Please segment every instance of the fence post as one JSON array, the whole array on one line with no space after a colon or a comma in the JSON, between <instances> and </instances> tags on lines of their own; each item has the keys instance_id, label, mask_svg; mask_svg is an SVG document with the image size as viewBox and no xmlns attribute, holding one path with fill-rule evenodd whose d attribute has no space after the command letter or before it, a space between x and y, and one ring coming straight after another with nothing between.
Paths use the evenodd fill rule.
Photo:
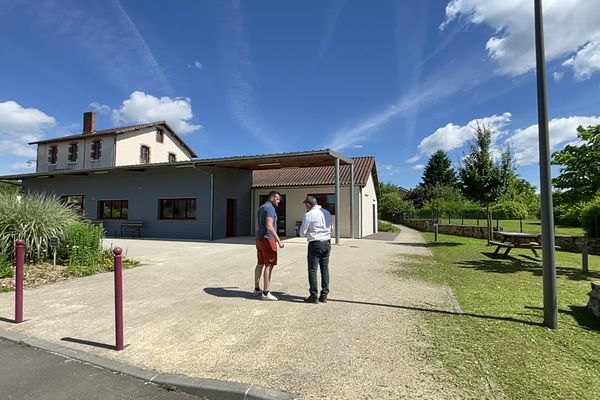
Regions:
<instances>
[{"instance_id":1,"label":"fence post","mask_svg":"<svg viewBox=\"0 0 600 400\"><path fill-rule=\"evenodd\" d=\"M434 241L437 242L438 242L438 224L434 224Z\"/></svg>"},{"instance_id":2,"label":"fence post","mask_svg":"<svg viewBox=\"0 0 600 400\"><path fill-rule=\"evenodd\" d=\"M583 273L588 273L589 271L589 265L588 260L589 262L588 255L588 241L586 236L582 249L582 267Z\"/></svg>"},{"instance_id":3,"label":"fence post","mask_svg":"<svg viewBox=\"0 0 600 400\"><path fill-rule=\"evenodd\" d=\"M520 231L522 234L523 230L523 222L522 218L519 219L520 223Z\"/></svg>"},{"instance_id":4,"label":"fence post","mask_svg":"<svg viewBox=\"0 0 600 400\"><path fill-rule=\"evenodd\" d=\"M123 309L122 286L122 249L118 247L113 248L114 258L114 278L115 300L115 317L116 341L115 350L119 351L124 349L123 320Z\"/></svg>"},{"instance_id":5,"label":"fence post","mask_svg":"<svg viewBox=\"0 0 600 400\"><path fill-rule=\"evenodd\" d=\"M25 241L21 239L16 239L15 255L16 259L15 282L15 318L14 322L18 324L23 322L23 304L24 282L25 245Z\"/></svg>"}]
</instances>

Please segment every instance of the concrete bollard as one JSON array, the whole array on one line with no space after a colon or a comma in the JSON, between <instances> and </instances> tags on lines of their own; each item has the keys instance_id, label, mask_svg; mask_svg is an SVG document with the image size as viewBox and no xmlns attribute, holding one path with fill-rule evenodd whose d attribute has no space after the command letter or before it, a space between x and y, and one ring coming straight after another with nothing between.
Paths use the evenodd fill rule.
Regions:
<instances>
[{"instance_id":1,"label":"concrete bollard","mask_svg":"<svg viewBox=\"0 0 600 400\"><path fill-rule=\"evenodd\" d=\"M14 322L17 324L23 322L23 305L24 283L24 275L25 253L25 241L21 239L16 240L15 255L16 259L15 282L15 318Z\"/></svg>"},{"instance_id":2,"label":"concrete bollard","mask_svg":"<svg viewBox=\"0 0 600 400\"><path fill-rule=\"evenodd\" d=\"M114 257L114 278L115 300L115 321L116 341L115 350L119 351L124 350L123 318L123 307L122 284L122 249L118 247L113 249Z\"/></svg>"}]
</instances>

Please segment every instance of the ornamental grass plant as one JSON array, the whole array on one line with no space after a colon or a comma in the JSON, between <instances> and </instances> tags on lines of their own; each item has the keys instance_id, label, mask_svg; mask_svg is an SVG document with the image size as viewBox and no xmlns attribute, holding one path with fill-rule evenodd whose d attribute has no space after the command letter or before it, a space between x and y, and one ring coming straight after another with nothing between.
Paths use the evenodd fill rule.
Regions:
<instances>
[{"instance_id":1,"label":"ornamental grass plant","mask_svg":"<svg viewBox=\"0 0 600 400\"><path fill-rule=\"evenodd\" d=\"M53 236L63 238L68 228L80 219L74 210L65 206L56 196L45 194L28 194L22 196L18 194L0 194L0 250L13 261L14 257L15 243L17 239L25 239L27 261L33 263L39 262L47 257L48 244L49 238Z\"/></svg>"}]
</instances>

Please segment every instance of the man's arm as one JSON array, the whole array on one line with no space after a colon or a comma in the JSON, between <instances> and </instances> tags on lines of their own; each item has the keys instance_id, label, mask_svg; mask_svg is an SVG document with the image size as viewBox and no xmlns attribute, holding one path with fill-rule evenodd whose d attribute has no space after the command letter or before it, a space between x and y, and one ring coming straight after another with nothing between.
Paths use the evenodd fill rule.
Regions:
<instances>
[{"instance_id":1,"label":"man's arm","mask_svg":"<svg viewBox=\"0 0 600 400\"><path fill-rule=\"evenodd\" d=\"M284 248L284 244L281 240L275 228L274 227L274 219L271 217L267 216L265 220L265 223L267 231L274 237L278 244L280 248Z\"/></svg>"},{"instance_id":2,"label":"man's arm","mask_svg":"<svg viewBox=\"0 0 600 400\"><path fill-rule=\"evenodd\" d=\"M300 236L305 237L307 233L309 224L309 214L307 213L305 213L303 217L301 226L299 230L299 232Z\"/></svg>"}]
</instances>

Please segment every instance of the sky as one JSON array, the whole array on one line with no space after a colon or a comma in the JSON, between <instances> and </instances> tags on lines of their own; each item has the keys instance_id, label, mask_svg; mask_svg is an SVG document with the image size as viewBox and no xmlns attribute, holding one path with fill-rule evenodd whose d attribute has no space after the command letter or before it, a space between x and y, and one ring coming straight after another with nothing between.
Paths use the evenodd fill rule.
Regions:
<instances>
[{"instance_id":1,"label":"sky","mask_svg":"<svg viewBox=\"0 0 600 400\"><path fill-rule=\"evenodd\" d=\"M491 126L495 155L510 145L519 175L539 187L533 0L311 0L295 1L177 0L171 1L125 0L0 0L0 49L0 175L34 172L36 151L28 142L82 132L82 112L97 112L97 130L165 119L201 158L303 151L330 148L348 156L376 156L379 180L411 188L420 183L424 166L433 152L443 148L456 166L468 151L477 123ZM550 139L553 152L577 141L577 126L600 125L600 0L544 0L544 12Z\"/></svg>"}]
</instances>

